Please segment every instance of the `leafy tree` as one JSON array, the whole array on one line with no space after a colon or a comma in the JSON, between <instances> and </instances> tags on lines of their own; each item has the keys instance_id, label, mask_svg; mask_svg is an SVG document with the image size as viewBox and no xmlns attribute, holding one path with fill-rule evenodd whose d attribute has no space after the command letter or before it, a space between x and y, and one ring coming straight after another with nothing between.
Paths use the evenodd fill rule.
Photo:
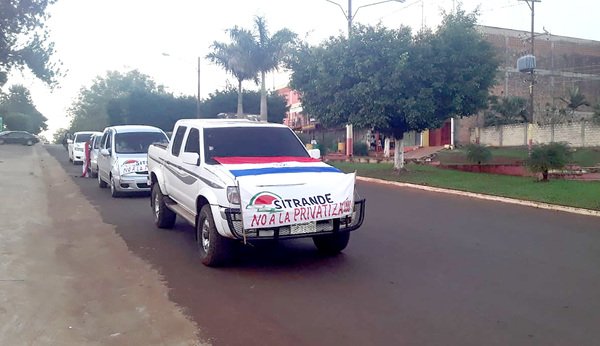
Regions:
<instances>
[{"instance_id":1,"label":"leafy tree","mask_svg":"<svg viewBox=\"0 0 600 346\"><path fill-rule=\"evenodd\" d=\"M406 26L396 30L377 27L357 26L350 38L340 37L332 38L316 47L302 45L287 65L293 70L291 87L299 91L304 111L317 119L326 126L339 126L349 123L366 128L373 128L396 140L395 169L403 169L403 136L405 132L437 128L449 117L471 115L487 107L488 88L492 85L499 64L492 47L475 28L476 14L467 14L459 8L455 14L445 14L442 24L436 32L423 31L414 37Z\"/></svg>"},{"instance_id":2,"label":"leafy tree","mask_svg":"<svg viewBox=\"0 0 600 346\"><path fill-rule=\"evenodd\" d=\"M0 116L2 116L8 130L16 130L27 131L33 134L38 134L42 131L47 129L46 118L34 107L30 92L24 85L12 85L9 89L9 93L0 99Z\"/></svg>"},{"instance_id":3,"label":"leafy tree","mask_svg":"<svg viewBox=\"0 0 600 346\"><path fill-rule=\"evenodd\" d=\"M542 181L548 181L548 173L550 169L563 169L568 163L572 161L572 153L569 149L568 145L564 143L555 142L548 144L542 144L537 146L533 149L529 158L525 162L526 164L532 172L542 173Z\"/></svg>"},{"instance_id":4,"label":"leafy tree","mask_svg":"<svg viewBox=\"0 0 600 346\"><path fill-rule=\"evenodd\" d=\"M528 121L527 114L528 100L521 97L509 97L499 98L496 96L489 96L489 106L488 111L485 112L485 126L496 126L508 124L526 123Z\"/></svg>"},{"instance_id":5,"label":"leafy tree","mask_svg":"<svg viewBox=\"0 0 600 346\"><path fill-rule=\"evenodd\" d=\"M84 87L81 88L76 100L71 106L68 112L71 118L71 123L70 128L71 132L90 130L102 131L105 127L109 125L109 118L107 110L108 105L111 100L122 98L136 91L143 92L164 92L164 88L157 85L150 77L135 70L125 73L124 75L116 71L109 71L105 77L96 77L93 82L92 86L88 88Z\"/></svg>"},{"instance_id":6,"label":"leafy tree","mask_svg":"<svg viewBox=\"0 0 600 346\"><path fill-rule=\"evenodd\" d=\"M265 84L265 74L278 68L279 64L283 59L289 45L295 41L297 35L289 30L285 29L279 30L270 37L265 18L256 15L254 22L257 34L256 36L254 60L257 69L261 75L261 92L260 115L261 121L267 122L268 118L267 94Z\"/></svg>"},{"instance_id":7,"label":"leafy tree","mask_svg":"<svg viewBox=\"0 0 600 346\"><path fill-rule=\"evenodd\" d=\"M232 113L236 111L237 101L238 96L237 91L231 88L220 91L218 90L210 94L208 99L202 101L200 108L202 117L211 118L217 118L218 113ZM268 113L268 121L274 123L282 123L289 108L285 97L275 93L267 93ZM261 93L254 91L243 91L243 102L246 106L247 113L252 114L259 114L261 99Z\"/></svg>"},{"instance_id":8,"label":"leafy tree","mask_svg":"<svg viewBox=\"0 0 600 346\"><path fill-rule=\"evenodd\" d=\"M475 163L479 165L482 163L490 162L492 159L492 154L491 150L487 147L483 145L479 144L471 143L466 147L467 155L467 160L471 162Z\"/></svg>"},{"instance_id":9,"label":"leafy tree","mask_svg":"<svg viewBox=\"0 0 600 346\"><path fill-rule=\"evenodd\" d=\"M167 131L172 131L176 121L183 118L196 118L196 99L192 96L187 96L175 97L171 94L165 93L153 92L145 90L137 90L118 98L108 101L107 110L110 125L134 124L155 126Z\"/></svg>"},{"instance_id":10,"label":"leafy tree","mask_svg":"<svg viewBox=\"0 0 600 346\"><path fill-rule=\"evenodd\" d=\"M226 31L229 32L231 43L224 43L215 41L211 46L212 50L206 57L215 64L220 66L233 75L238 80L238 93L237 114L238 118L242 118L244 113L243 109L242 88L242 82L246 80L253 80L258 83L257 75L258 71L254 63L255 46L254 39L252 32L242 28L235 27Z\"/></svg>"},{"instance_id":11,"label":"leafy tree","mask_svg":"<svg viewBox=\"0 0 600 346\"><path fill-rule=\"evenodd\" d=\"M49 60L54 53L54 44L48 41L48 33L43 23L50 17L46 12L48 5L54 4L57 0L5 0L0 3L0 86L4 85L11 69L21 69L28 67L36 77L50 85L56 84L55 78L60 75L60 68Z\"/></svg>"},{"instance_id":12,"label":"leafy tree","mask_svg":"<svg viewBox=\"0 0 600 346\"><path fill-rule=\"evenodd\" d=\"M60 129L56 130L52 136L52 143L57 144L62 144L63 139L68 130L64 128L58 128Z\"/></svg>"}]
</instances>

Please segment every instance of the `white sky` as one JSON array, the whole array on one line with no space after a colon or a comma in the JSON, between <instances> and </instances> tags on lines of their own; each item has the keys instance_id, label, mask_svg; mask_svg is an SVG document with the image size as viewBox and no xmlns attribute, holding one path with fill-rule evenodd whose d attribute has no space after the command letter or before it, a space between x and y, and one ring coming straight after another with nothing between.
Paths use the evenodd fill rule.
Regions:
<instances>
[{"instance_id":1,"label":"white sky","mask_svg":"<svg viewBox=\"0 0 600 346\"><path fill-rule=\"evenodd\" d=\"M48 118L49 131L42 133L49 138L59 128L68 126L67 110L83 86L90 86L95 76L105 76L107 70L127 71L135 68L146 74L175 94L197 95L197 58L208 54L213 41L228 41L225 30L236 25L251 29L254 15L265 15L271 34L285 26L313 44L317 44L332 35L346 32L347 22L340 7L323 0L286 1L280 0L75 0L60 0L49 8L52 17L47 23L57 52L55 57L61 60L68 72L60 81L60 87L52 92L28 73L14 75L4 87L5 92L11 83L22 83L31 91L35 106ZM543 0L535 5L535 31L542 32L544 28L552 34L600 41L600 28L596 23L600 7L600 2L593 0ZM410 26L417 30L423 25L435 28L441 20L440 9L451 11L458 0L407 0L404 4L392 1L359 9L354 23L377 24L380 20L386 27ZM463 8L470 12L480 5L481 13L478 24L527 31L531 29L531 12L525 1L511 0L462 0ZM224 87L229 79L234 86L235 81L221 69L204 60L201 63L201 97ZM271 76L267 87L279 86L287 81L281 76ZM362 6L379 0L353 0L353 11ZM348 4L347 0L336 0L345 11ZM252 83L246 82L245 88L256 88ZM162 52L169 53L170 57L163 56Z\"/></svg>"}]
</instances>

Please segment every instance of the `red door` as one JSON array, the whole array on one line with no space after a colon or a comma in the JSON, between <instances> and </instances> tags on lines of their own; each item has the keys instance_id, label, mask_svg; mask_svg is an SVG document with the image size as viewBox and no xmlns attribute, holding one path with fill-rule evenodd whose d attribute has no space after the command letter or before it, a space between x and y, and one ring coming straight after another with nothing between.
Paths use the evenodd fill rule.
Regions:
<instances>
[{"instance_id":1,"label":"red door","mask_svg":"<svg viewBox=\"0 0 600 346\"><path fill-rule=\"evenodd\" d=\"M445 124L442 127L435 130L430 130L429 141L429 146L439 146L450 145L451 139L451 121L447 120Z\"/></svg>"}]
</instances>

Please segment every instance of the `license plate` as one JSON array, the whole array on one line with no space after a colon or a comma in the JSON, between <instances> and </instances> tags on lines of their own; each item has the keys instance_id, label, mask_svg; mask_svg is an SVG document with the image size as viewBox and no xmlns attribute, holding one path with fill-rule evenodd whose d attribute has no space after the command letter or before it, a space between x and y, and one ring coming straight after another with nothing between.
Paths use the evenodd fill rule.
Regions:
<instances>
[{"instance_id":1,"label":"license plate","mask_svg":"<svg viewBox=\"0 0 600 346\"><path fill-rule=\"evenodd\" d=\"M301 234L315 233L316 231L316 222L307 222L309 223L296 224L290 225L290 234L294 235Z\"/></svg>"}]
</instances>

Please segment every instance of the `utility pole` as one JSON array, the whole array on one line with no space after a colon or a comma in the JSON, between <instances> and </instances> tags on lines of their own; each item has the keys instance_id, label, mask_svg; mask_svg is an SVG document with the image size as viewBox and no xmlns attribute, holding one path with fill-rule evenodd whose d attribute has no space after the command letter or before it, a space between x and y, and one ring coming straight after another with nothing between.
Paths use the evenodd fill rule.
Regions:
<instances>
[{"instance_id":1,"label":"utility pole","mask_svg":"<svg viewBox=\"0 0 600 346\"><path fill-rule=\"evenodd\" d=\"M530 81L529 90L530 94L529 111L530 123L528 129L528 138L529 154L531 154L533 141L533 135L534 113L534 95L535 75L534 71L535 69L535 65L529 73L530 75ZM531 56L535 58L535 38L534 27L535 5L536 2L541 2L541 0L519 0L521 1L525 1L531 10Z\"/></svg>"},{"instance_id":2,"label":"utility pole","mask_svg":"<svg viewBox=\"0 0 600 346\"><path fill-rule=\"evenodd\" d=\"M197 115L196 113L197 118L200 118L201 116L200 106L201 104L201 98L200 94L201 88L200 89L201 84L200 83L201 79L200 77L201 69L200 71L201 58L202 57L198 56L197 75Z\"/></svg>"}]
</instances>

